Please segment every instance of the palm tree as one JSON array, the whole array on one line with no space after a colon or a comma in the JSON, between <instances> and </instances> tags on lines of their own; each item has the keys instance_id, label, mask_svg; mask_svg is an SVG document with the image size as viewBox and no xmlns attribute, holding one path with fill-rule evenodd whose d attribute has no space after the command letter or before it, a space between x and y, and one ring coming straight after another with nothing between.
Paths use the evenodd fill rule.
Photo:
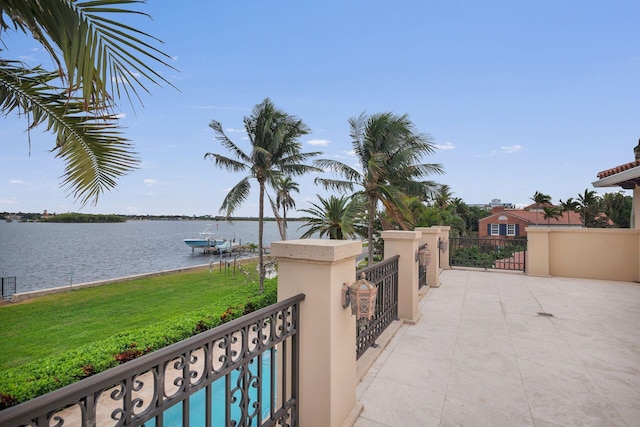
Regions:
<instances>
[{"instance_id":1,"label":"palm tree","mask_svg":"<svg viewBox=\"0 0 640 427\"><path fill-rule=\"evenodd\" d=\"M287 176L288 177L280 177L275 180L276 199L275 203L271 200L272 207L277 221L279 230L282 240L287 240L287 224L286 220L287 210L296 207L294 199L291 197L291 193L295 192L299 193L299 186L291 177ZM279 210L282 209L282 216L279 215Z\"/></svg>"},{"instance_id":2,"label":"palm tree","mask_svg":"<svg viewBox=\"0 0 640 427\"><path fill-rule=\"evenodd\" d=\"M564 203L561 198L559 202L560 209L561 207L562 212L567 212L568 218L568 224L570 227L571 223L571 219L570 221L571 216L570 213L572 212L576 212L579 206L579 203L572 198L570 196Z\"/></svg>"},{"instance_id":3,"label":"palm tree","mask_svg":"<svg viewBox=\"0 0 640 427\"><path fill-rule=\"evenodd\" d=\"M304 163L309 159L321 153L318 152L302 153L298 137L309 133L309 128L300 120L276 108L269 98L253 108L251 115L244 118L244 126L251 144L251 152L247 154L226 136L220 122L213 120L210 124L222 146L229 150L235 159L211 152L206 153L204 157L214 160L216 166L234 172L247 172L246 176L230 190L224 199L220 209L221 212L226 211L227 221L235 211L247 198L250 191L250 179L256 179L259 186L259 254L260 288L263 292L265 273L263 251L264 199L266 185L276 188L276 181L283 176L298 176L318 169Z\"/></svg>"},{"instance_id":4,"label":"palm tree","mask_svg":"<svg viewBox=\"0 0 640 427\"><path fill-rule=\"evenodd\" d=\"M373 233L378 204L382 202L389 216L404 228L409 226L405 219L410 214L402 202L402 195L427 197L436 185L433 181L417 181L429 174L443 172L441 165L419 163L424 155L432 154L435 150L431 137L426 134L415 133L413 124L406 115L398 116L388 112L367 116L363 113L358 117L349 119L353 150L363 170L357 170L347 164L331 159L317 160L314 165L335 173L344 179L330 179L316 178L316 183L322 184L325 188L343 191L352 191L356 185L361 188L360 192L368 201L368 263L373 264Z\"/></svg>"},{"instance_id":5,"label":"palm tree","mask_svg":"<svg viewBox=\"0 0 640 427\"><path fill-rule=\"evenodd\" d=\"M348 238L355 238L357 234L357 219L359 214L366 206L364 202L358 197L349 197L345 196L339 197L332 195L325 199L318 195L321 204L311 203L312 208L299 210L310 215L300 218L308 223L298 228L307 228L306 232L300 238L308 238L317 233L318 233L320 238L327 236L331 239L335 239L342 240Z\"/></svg>"},{"instance_id":6,"label":"palm tree","mask_svg":"<svg viewBox=\"0 0 640 427\"><path fill-rule=\"evenodd\" d=\"M443 185L438 186L433 198L434 202L434 206L442 209L446 209L449 204L451 203L453 194L449 185L445 184L441 184Z\"/></svg>"},{"instance_id":7,"label":"palm tree","mask_svg":"<svg viewBox=\"0 0 640 427\"><path fill-rule=\"evenodd\" d=\"M149 64L171 67L168 63L169 56L152 46L157 39L123 22L118 22L112 17L146 15L138 10L118 8L118 4L145 3L141 0L101 0L81 2L73 0L1 0L0 5L0 33L14 31L32 35L50 55L55 69L48 70L40 66L30 67L21 61L4 57L6 38L0 47L0 90L0 114L16 113L25 116L27 121L27 138L30 144L30 131L38 125L43 125L56 136L52 151L66 164L62 184L83 205L89 202L96 204L100 195L116 186L116 179L136 168L139 163L131 143L122 136L116 112L117 102L124 94L131 103L133 98L140 100L139 91L148 92L147 84L170 83Z\"/></svg>"},{"instance_id":8,"label":"palm tree","mask_svg":"<svg viewBox=\"0 0 640 427\"><path fill-rule=\"evenodd\" d=\"M562 215L562 209L556 206L548 205L543 207L544 217L548 222L548 225L550 225L550 219L556 219L561 217Z\"/></svg>"},{"instance_id":9,"label":"palm tree","mask_svg":"<svg viewBox=\"0 0 640 427\"><path fill-rule=\"evenodd\" d=\"M602 199L596 192L585 189L584 194L578 194L578 202L579 206L578 211L585 227L592 228L605 227L607 224L607 220L603 213Z\"/></svg>"},{"instance_id":10,"label":"palm tree","mask_svg":"<svg viewBox=\"0 0 640 427\"><path fill-rule=\"evenodd\" d=\"M536 225L538 225L538 213L541 207L542 207L551 203L551 197L538 191L536 191L531 199L531 200L535 202L536 214Z\"/></svg>"}]
</instances>

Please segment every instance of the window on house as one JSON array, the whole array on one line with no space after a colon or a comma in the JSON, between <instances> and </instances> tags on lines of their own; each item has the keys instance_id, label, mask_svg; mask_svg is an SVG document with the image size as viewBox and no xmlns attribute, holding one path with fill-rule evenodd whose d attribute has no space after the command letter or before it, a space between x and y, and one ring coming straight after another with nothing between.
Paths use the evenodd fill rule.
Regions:
<instances>
[{"instance_id":1,"label":"window on house","mask_svg":"<svg viewBox=\"0 0 640 427\"><path fill-rule=\"evenodd\" d=\"M516 225L514 224L507 224L507 236L516 236Z\"/></svg>"},{"instance_id":2,"label":"window on house","mask_svg":"<svg viewBox=\"0 0 640 427\"><path fill-rule=\"evenodd\" d=\"M489 233L493 236L498 236L499 234L499 224L491 224L491 233Z\"/></svg>"}]
</instances>

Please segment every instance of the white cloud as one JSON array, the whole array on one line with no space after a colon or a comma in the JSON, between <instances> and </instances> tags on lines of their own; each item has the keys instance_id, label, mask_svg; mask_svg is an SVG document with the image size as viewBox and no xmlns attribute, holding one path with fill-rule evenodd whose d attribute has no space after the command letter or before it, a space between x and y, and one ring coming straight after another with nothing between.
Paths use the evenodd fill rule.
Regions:
<instances>
[{"instance_id":1,"label":"white cloud","mask_svg":"<svg viewBox=\"0 0 640 427\"><path fill-rule=\"evenodd\" d=\"M476 157L491 157L496 155L497 153L497 151L493 150L495 151L493 151L489 153L483 154L478 154L474 156Z\"/></svg>"},{"instance_id":2,"label":"white cloud","mask_svg":"<svg viewBox=\"0 0 640 427\"><path fill-rule=\"evenodd\" d=\"M521 150L523 147L519 145L514 145L510 146L502 146L501 149L504 153L508 154L512 154L517 152Z\"/></svg>"},{"instance_id":3,"label":"white cloud","mask_svg":"<svg viewBox=\"0 0 640 427\"><path fill-rule=\"evenodd\" d=\"M435 144L435 147L441 150L450 150L455 149L455 147L451 142L447 141L444 145L439 144Z\"/></svg>"},{"instance_id":4,"label":"white cloud","mask_svg":"<svg viewBox=\"0 0 640 427\"><path fill-rule=\"evenodd\" d=\"M151 187L152 186L156 186L161 185L163 186L168 184L156 179L144 179L144 184Z\"/></svg>"},{"instance_id":5,"label":"white cloud","mask_svg":"<svg viewBox=\"0 0 640 427\"><path fill-rule=\"evenodd\" d=\"M27 183L26 182L19 179L10 179L9 182L11 184L23 185L27 185Z\"/></svg>"},{"instance_id":6,"label":"white cloud","mask_svg":"<svg viewBox=\"0 0 640 427\"><path fill-rule=\"evenodd\" d=\"M225 131L229 133L243 133L246 131L243 129L227 128Z\"/></svg>"},{"instance_id":7,"label":"white cloud","mask_svg":"<svg viewBox=\"0 0 640 427\"><path fill-rule=\"evenodd\" d=\"M329 140L319 139L313 139L306 142L310 145L317 146L327 146L331 143L330 142Z\"/></svg>"},{"instance_id":8,"label":"white cloud","mask_svg":"<svg viewBox=\"0 0 640 427\"><path fill-rule=\"evenodd\" d=\"M114 116L118 119L122 119L126 118L126 113L119 113Z\"/></svg>"}]
</instances>

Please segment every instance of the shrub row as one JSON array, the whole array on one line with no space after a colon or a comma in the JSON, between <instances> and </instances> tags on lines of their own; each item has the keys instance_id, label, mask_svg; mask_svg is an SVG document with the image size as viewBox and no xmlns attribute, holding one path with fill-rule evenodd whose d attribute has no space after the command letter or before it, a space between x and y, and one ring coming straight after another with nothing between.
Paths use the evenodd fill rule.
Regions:
<instances>
[{"instance_id":1,"label":"shrub row","mask_svg":"<svg viewBox=\"0 0 640 427\"><path fill-rule=\"evenodd\" d=\"M259 309L277 302L277 283L275 279L265 281L265 293L248 295L246 301L236 302L224 311L215 313L205 306L177 317L162 321L141 329L125 331L103 340L82 346L62 354L37 360L21 366L0 372L0 410L27 401L85 378L187 338Z\"/></svg>"}]
</instances>

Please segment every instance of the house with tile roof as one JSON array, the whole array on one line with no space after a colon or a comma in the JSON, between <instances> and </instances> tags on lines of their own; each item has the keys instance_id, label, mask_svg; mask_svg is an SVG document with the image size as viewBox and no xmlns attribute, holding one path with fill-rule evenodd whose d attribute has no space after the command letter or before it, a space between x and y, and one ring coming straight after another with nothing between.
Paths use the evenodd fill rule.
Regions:
<instances>
[{"instance_id":1,"label":"house with tile roof","mask_svg":"<svg viewBox=\"0 0 640 427\"><path fill-rule=\"evenodd\" d=\"M582 228L583 224L579 214L576 212L563 212L561 216L557 218L544 218L544 206L538 206L534 204L522 209L506 209L501 206L494 206L492 210L492 215L479 220L479 238L526 238L526 227L534 226L557 227L557 226Z\"/></svg>"},{"instance_id":2,"label":"house with tile roof","mask_svg":"<svg viewBox=\"0 0 640 427\"><path fill-rule=\"evenodd\" d=\"M630 228L640 228L640 139L638 144L634 149L635 161L627 163L602 171L597 174L598 180L592 183L595 188L611 187L620 187L623 189L633 190L633 202L631 216L631 223Z\"/></svg>"}]
</instances>

